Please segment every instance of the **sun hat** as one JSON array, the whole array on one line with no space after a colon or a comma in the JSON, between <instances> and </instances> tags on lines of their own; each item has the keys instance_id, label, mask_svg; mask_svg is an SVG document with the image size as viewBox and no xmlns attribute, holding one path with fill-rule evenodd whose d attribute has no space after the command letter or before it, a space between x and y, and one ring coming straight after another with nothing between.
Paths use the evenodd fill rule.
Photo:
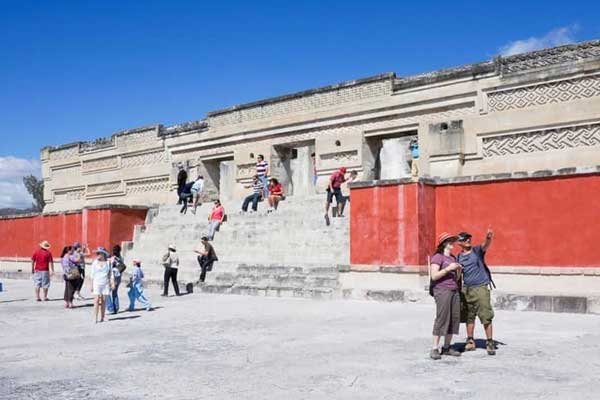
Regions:
<instances>
[{"instance_id":1,"label":"sun hat","mask_svg":"<svg viewBox=\"0 0 600 400\"><path fill-rule=\"evenodd\" d=\"M101 247L101 246L97 248L95 252L97 254L103 254L107 257L111 256L110 255L108 251L103 247Z\"/></svg>"},{"instance_id":2,"label":"sun hat","mask_svg":"<svg viewBox=\"0 0 600 400\"><path fill-rule=\"evenodd\" d=\"M452 235L446 232L444 232L438 236L438 246L439 246L445 242L448 241L455 241L459 238L455 235Z\"/></svg>"},{"instance_id":3,"label":"sun hat","mask_svg":"<svg viewBox=\"0 0 600 400\"><path fill-rule=\"evenodd\" d=\"M51 246L49 242L45 240L40 243L40 247L47 250L50 249Z\"/></svg>"},{"instance_id":4,"label":"sun hat","mask_svg":"<svg viewBox=\"0 0 600 400\"><path fill-rule=\"evenodd\" d=\"M169 249L175 252L176 252L176 245L172 244L171 243L168 247Z\"/></svg>"}]
</instances>

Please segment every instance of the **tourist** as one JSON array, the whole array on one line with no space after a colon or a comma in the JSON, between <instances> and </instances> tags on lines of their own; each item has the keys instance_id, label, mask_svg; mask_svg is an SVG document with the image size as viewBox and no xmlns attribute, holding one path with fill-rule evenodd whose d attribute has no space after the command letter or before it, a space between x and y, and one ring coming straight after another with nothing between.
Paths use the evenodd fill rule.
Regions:
<instances>
[{"instance_id":1,"label":"tourist","mask_svg":"<svg viewBox=\"0 0 600 400\"><path fill-rule=\"evenodd\" d=\"M179 262L179 259L176 253L176 246L172 244L168 246L167 253L162 256L161 262L164 268L164 287L162 296L168 296L169 281L171 281L173 285L176 296L180 296L180 293L177 278Z\"/></svg>"},{"instance_id":2,"label":"tourist","mask_svg":"<svg viewBox=\"0 0 600 400\"><path fill-rule=\"evenodd\" d=\"M201 283L205 281L206 273L212 271L212 268L215 261L219 261L213 246L209 242L208 237L202 237L200 244L196 247L195 252L200 255L197 257L201 270L199 281Z\"/></svg>"},{"instance_id":3,"label":"tourist","mask_svg":"<svg viewBox=\"0 0 600 400\"><path fill-rule=\"evenodd\" d=\"M409 147L411 154L411 160L410 164L411 168L411 176L413 177L417 177L419 173L418 163L419 155L419 146L417 137L410 140Z\"/></svg>"},{"instance_id":4,"label":"tourist","mask_svg":"<svg viewBox=\"0 0 600 400\"><path fill-rule=\"evenodd\" d=\"M441 359L441 355L459 356L462 354L451 347L452 336L459 334L460 314L460 307L459 284L461 266L456 261L452 254L453 245L458 238L444 232L438 239L438 245L434 255L431 259L430 274L431 278L430 285L430 291L435 299L436 307L436 316L433 327L433 347L430 353L430 357L435 360ZM440 354L439 345L441 337L444 337L444 345Z\"/></svg>"},{"instance_id":5,"label":"tourist","mask_svg":"<svg viewBox=\"0 0 600 400\"><path fill-rule=\"evenodd\" d=\"M74 293L81 277L76 264L74 264L72 260L73 250L73 246L65 246L61 254L61 264L65 285L64 294L65 308L73 308Z\"/></svg>"},{"instance_id":6,"label":"tourist","mask_svg":"<svg viewBox=\"0 0 600 400\"><path fill-rule=\"evenodd\" d=\"M350 190L348 185L358 179L358 175L357 171L351 171L350 176L346 182L341 186L342 194L342 203L337 205L338 211L338 217L344 217L344 212L347 202L350 202Z\"/></svg>"},{"instance_id":7,"label":"tourist","mask_svg":"<svg viewBox=\"0 0 600 400\"><path fill-rule=\"evenodd\" d=\"M191 191L193 198L193 203L194 209L193 207L192 213L195 214L198 206L200 202L200 197L202 193L204 186L204 178L203 176L199 176L192 186Z\"/></svg>"},{"instance_id":8,"label":"tourist","mask_svg":"<svg viewBox=\"0 0 600 400\"><path fill-rule=\"evenodd\" d=\"M462 265L463 269L464 292L467 306L467 322L466 320L467 339L465 350L470 351L475 350L476 346L474 338L475 318L478 317L484 328L487 340L486 344L486 348L488 355L496 355L496 347L493 337L492 321L494 317L494 312L491 304L490 291L490 286L494 284L491 277L491 273L485 262L484 257L492 242L493 238L493 231L488 229L485 241L482 245L472 246L472 235L466 232L459 233L458 238L458 244L462 249L456 260Z\"/></svg>"},{"instance_id":9,"label":"tourist","mask_svg":"<svg viewBox=\"0 0 600 400\"><path fill-rule=\"evenodd\" d=\"M180 211L181 214L187 214L188 204L191 199L193 199L192 188L195 183L196 182L190 182L186 184L185 184L180 194L180 199L183 205Z\"/></svg>"},{"instance_id":10,"label":"tourist","mask_svg":"<svg viewBox=\"0 0 600 400\"><path fill-rule=\"evenodd\" d=\"M79 270L81 278L76 282L76 290L74 296L75 299L80 300L85 300L85 298L81 296L81 290L84 284L85 276L85 257L91 255L87 246L83 245L78 242L74 242L73 249L72 260L77 266Z\"/></svg>"},{"instance_id":11,"label":"tourist","mask_svg":"<svg viewBox=\"0 0 600 400\"><path fill-rule=\"evenodd\" d=\"M51 246L48 241L44 241L39 244L39 248L34 253L32 257L32 264L31 268L34 284L36 301L48 301L48 292L50 285L50 275L54 272L53 257L49 250ZM40 289L42 289L43 298L40 298Z\"/></svg>"},{"instance_id":12,"label":"tourist","mask_svg":"<svg viewBox=\"0 0 600 400\"><path fill-rule=\"evenodd\" d=\"M311 153L312 165L312 180L313 186L315 186L316 187L318 180L317 166L316 159L316 153L314 152Z\"/></svg>"},{"instance_id":13,"label":"tourist","mask_svg":"<svg viewBox=\"0 0 600 400\"><path fill-rule=\"evenodd\" d=\"M90 277L91 279L92 293L94 297L94 307L95 323L104 322L106 310L106 298L110 293L111 289L114 289L114 278L112 274L112 268L109 259L110 255L106 249L100 246L95 252L97 258L92 262ZM98 322L98 313L100 312L101 318Z\"/></svg>"},{"instance_id":14,"label":"tourist","mask_svg":"<svg viewBox=\"0 0 600 400\"><path fill-rule=\"evenodd\" d=\"M257 212L258 203L261 198L263 191L263 186L259 179L259 178L256 174L253 178L253 183L250 185L245 185L244 188L252 188L253 192L244 199L242 207L242 212L247 212L249 204L252 202L252 211Z\"/></svg>"},{"instance_id":15,"label":"tourist","mask_svg":"<svg viewBox=\"0 0 600 400\"><path fill-rule=\"evenodd\" d=\"M133 270L130 276L130 281L128 285L128 294L130 302L128 309L128 311L135 311L135 303L136 301L140 302L143 307L148 311L152 311L152 307L150 301L145 295L143 285L143 280L144 276L143 272L141 268L141 261L138 259L133 259Z\"/></svg>"},{"instance_id":16,"label":"tourist","mask_svg":"<svg viewBox=\"0 0 600 400\"><path fill-rule=\"evenodd\" d=\"M262 195L263 199L267 199L269 194L268 187L268 177L270 173L269 163L265 160L263 155L259 154L257 158L256 169L256 174L259 180L262 185Z\"/></svg>"},{"instance_id":17,"label":"tourist","mask_svg":"<svg viewBox=\"0 0 600 400\"><path fill-rule=\"evenodd\" d=\"M187 172L184 167L181 163L178 166L179 171L177 177L177 185L178 203L176 204L181 204L182 200L181 198L181 194L187 182L188 175Z\"/></svg>"},{"instance_id":18,"label":"tourist","mask_svg":"<svg viewBox=\"0 0 600 400\"><path fill-rule=\"evenodd\" d=\"M276 178L271 178L269 186L269 195L268 200L269 208L268 213L272 212L277 210L279 202L284 199L284 192L282 186Z\"/></svg>"},{"instance_id":19,"label":"tourist","mask_svg":"<svg viewBox=\"0 0 600 400\"><path fill-rule=\"evenodd\" d=\"M225 220L225 210L219 199L214 201L214 205L212 210L208 218L208 232L207 236L209 241L215 240L213 239L220 226Z\"/></svg>"},{"instance_id":20,"label":"tourist","mask_svg":"<svg viewBox=\"0 0 600 400\"><path fill-rule=\"evenodd\" d=\"M126 268L123 258L121 254L121 248L119 245L115 245L112 250L112 257L110 260L112 270L112 274L114 279L114 286L111 290L107 298L107 302L106 307L108 313L113 314L117 314L119 310L120 306L119 302L118 291L122 278L122 274Z\"/></svg>"},{"instance_id":21,"label":"tourist","mask_svg":"<svg viewBox=\"0 0 600 400\"><path fill-rule=\"evenodd\" d=\"M327 197L325 215L325 220L327 225L330 225L329 213L329 209L334 196L335 196L337 205L341 205L343 201L343 198L341 190L341 186L346 180L345 173L346 175L346 167L342 167L338 170L337 170L330 176L329 183L327 190Z\"/></svg>"}]
</instances>

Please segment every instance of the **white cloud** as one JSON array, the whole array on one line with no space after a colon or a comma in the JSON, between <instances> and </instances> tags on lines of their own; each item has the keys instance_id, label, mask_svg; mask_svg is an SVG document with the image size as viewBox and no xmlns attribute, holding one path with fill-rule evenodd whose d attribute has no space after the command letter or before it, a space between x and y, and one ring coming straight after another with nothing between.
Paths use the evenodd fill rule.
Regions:
<instances>
[{"instance_id":1,"label":"white cloud","mask_svg":"<svg viewBox=\"0 0 600 400\"><path fill-rule=\"evenodd\" d=\"M38 177L41 177L41 163L37 160L30 160L9 156L7 157L0 157L0 208L26 208L32 205L33 200L22 183L22 177L32 174Z\"/></svg>"},{"instance_id":2,"label":"white cloud","mask_svg":"<svg viewBox=\"0 0 600 400\"><path fill-rule=\"evenodd\" d=\"M575 35L579 28L577 25L573 25L565 27L561 27L553 30L540 37L531 37L526 39L513 41L501 47L499 51L502 56L508 56L523 53L572 43L576 42Z\"/></svg>"}]
</instances>

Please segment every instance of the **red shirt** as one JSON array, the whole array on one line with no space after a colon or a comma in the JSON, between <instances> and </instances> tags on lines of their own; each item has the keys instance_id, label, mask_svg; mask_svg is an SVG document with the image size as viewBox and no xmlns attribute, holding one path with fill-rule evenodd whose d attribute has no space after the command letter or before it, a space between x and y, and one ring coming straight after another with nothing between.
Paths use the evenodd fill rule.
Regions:
<instances>
[{"instance_id":1,"label":"red shirt","mask_svg":"<svg viewBox=\"0 0 600 400\"><path fill-rule=\"evenodd\" d=\"M338 170L333 173L330 178L331 186L334 188L340 188L342 184L346 181L345 176L345 174Z\"/></svg>"},{"instance_id":2,"label":"red shirt","mask_svg":"<svg viewBox=\"0 0 600 400\"><path fill-rule=\"evenodd\" d=\"M211 213L210 220L216 220L221 221L223 217L224 213L224 207L221 205L222 206L214 207Z\"/></svg>"},{"instance_id":3,"label":"red shirt","mask_svg":"<svg viewBox=\"0 0 600 400\"><path fill-rule=\"evenodd\" d=\"M49 266L53 259L52 254L47 250L40 248L35 251L32 257L32 262L34 260L35 264L34 271L49 271Z\"/></svg>"},{"instance_id":4,"label":"red shirt","mask_svg":"<svg viewBox=\"0 0 600 400\"><path fill-rule=\"evenodd\" d=\"M278 184L272 185L269 186L269 190L271 195L282 195L283 193L283 189L281 184L279 182Z\"/></svg>"}]
</instances>

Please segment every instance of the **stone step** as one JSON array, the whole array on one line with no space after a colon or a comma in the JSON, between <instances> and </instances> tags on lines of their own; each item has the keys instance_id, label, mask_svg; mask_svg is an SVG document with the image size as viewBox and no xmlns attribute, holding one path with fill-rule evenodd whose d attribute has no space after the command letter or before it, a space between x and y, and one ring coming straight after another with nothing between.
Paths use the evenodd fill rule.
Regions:
<instances>
[{"instance_id":1,"label":"stone step","mask_svg":"<svg viewBox=\"0 0 600 400\"><path fill-rule=\"evenodd\" d=\"M237 274L218 274L213 279L215 283L222 284L249 285L256 285L268 287L284 287L303 288L320 287L339 288L339 278L299 275L265 275Z\"/></svg>"},{"instance_id":2,"label":"stone step","mask_svg":"<svg viewBox=\"0 0 600 400\"><path fill-rule=\"evenodd\" d=\"M197 287L202 293L219 294L252 295L257 296L282 297L307 298L312 299L333 299L339 297L339 291L331 288L304 288L282 287L257 286L249 285L226 285L204 284Z\"/></svg>"}]
</instances>

